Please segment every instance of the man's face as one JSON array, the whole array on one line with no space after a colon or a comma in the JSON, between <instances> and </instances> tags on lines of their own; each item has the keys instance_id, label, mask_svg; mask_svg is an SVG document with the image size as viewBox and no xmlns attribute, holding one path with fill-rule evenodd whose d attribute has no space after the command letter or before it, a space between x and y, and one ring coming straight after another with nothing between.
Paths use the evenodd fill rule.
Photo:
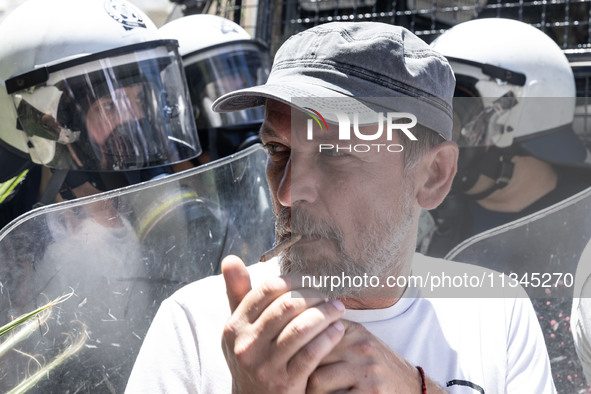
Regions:
<instances>
[{"instance_id":1,"label":"man's face","mask_svg":"<svg viewBox=\"0 0 591 394\"><path fill-rule=\"evenodd\" d=\"M148 116L162 109L153 107L159 103L151 94L149 87L138 84L113 90L110 94L100 97L91 104L86 114L86 126L91 146L95 155L101 162L101 168L124 168L142 166L149 162L158 162L164 158L163 146L166 147L166 136L162 133L165 129L156 116Z\"/></svg>"},{"instance_id":2,"label":"man's face","mask_svg":"<svg viewBox=\"0 0 591 394\"><path fill-rule=\"evenodd\" d=\"M86 119L87 129L92 140L100 145L105 144L112 132L120 125L127 122L145 117L143 106L145 102L143 95L143 90L141 85L130 86L132 87L119 88L111 95L102 97L91 104L86 114Z\"/></svg>"},{"instance_id":3,"label":"man's face","mask_svg":"<svg viewBox=\"0 0 591 394\"><path fill-rule=\"evenodd\" d=\"M265 118L261 131L262 141L268 151L267 176L277 220L275 241L280 242L292 235L301 234L302 238L283 255L281 263L282 273L297 272L309 275L373 275L380 276L405 273L410 264L402 262L409 251L414 251L416 235L416 217L419 211L415 196L413 171L404 171L403 152L389 152L384 149L367 152L319 150L319 144L347 145L368 142L358 140L338 141L338 127L330 124L328 130L315 132L313 141L306 140L306 128L307 115L297 111L292 114L291 106L269 100L266 106ZM351 289L343 289L332 296L351 296ZM388 141L383 139L371 143L407 143L399 140ZM377 126L368 126L374 131Z\"/></svg>"}]
</instances>

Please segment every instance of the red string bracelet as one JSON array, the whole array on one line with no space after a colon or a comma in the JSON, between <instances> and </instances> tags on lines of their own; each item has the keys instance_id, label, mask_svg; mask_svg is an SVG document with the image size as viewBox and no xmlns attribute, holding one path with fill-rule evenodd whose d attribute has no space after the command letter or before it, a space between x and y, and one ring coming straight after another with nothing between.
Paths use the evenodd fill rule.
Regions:
<instances>
[{"instance_id":1,"label":"red string bracelet","mask_svg":"<svg viewBox=\"0 0 591 394\"><path fill-rule=\"evenodd\" d=\"M423 394L427 394L426 384L425 380L425 376L423 368L419 366L416 366L416 367L419 372L421 378L421 382L422 386L421 389L422 389L421 393Z\"/></svg>"}]
</instances>

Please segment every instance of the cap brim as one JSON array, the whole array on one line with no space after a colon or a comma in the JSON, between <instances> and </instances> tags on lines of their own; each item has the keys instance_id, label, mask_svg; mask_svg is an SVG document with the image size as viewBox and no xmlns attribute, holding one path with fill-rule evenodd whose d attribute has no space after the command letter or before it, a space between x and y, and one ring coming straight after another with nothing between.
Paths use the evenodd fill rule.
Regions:
<instances>
[{"instance_id":1,"label":"cap brim","mask_svg":"<svg viewBox=\"0 0 591 394\"><path fill-rule=\"evenodd\" d=\"M575 133L570 125L569 125L551 133L539 135L531 139L521 141L520 144L528 153L537 158L554 164L587 167L591 166L591 155L586 147Z\"/></svg>"},{"instance_id":2,"label":"cap brim","mask_svg":"<svg viewBox=\"0 0 591 394\"><path fill-rule=\"evenodd\" d=\"M265 104L266 99L271 99L302 108L293 102L293 97L320 98L351 98L351 96L319 85L315 85L308 83L290 83L286 84L268 84L256 86L235 91L224 95L216 100L212 106L213 110L217 112L224 112L237 111L257 107Z\"/></svg>"}]
</instances>

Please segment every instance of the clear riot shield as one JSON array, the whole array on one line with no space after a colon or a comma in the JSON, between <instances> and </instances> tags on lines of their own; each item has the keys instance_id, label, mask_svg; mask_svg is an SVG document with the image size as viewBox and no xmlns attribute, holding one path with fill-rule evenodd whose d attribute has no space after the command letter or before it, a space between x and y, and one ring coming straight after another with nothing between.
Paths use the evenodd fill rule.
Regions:
<instances>
[{"instance_id":1,"label":"clear riot shield","mask_svg":"<svg viewBox=\"0 0 591 394\"><path fill-rule=\"evenodd\" d=\"M569 323L574 287L574 278L582 251L591 237L591 187L560 203L529 216L477 235L464 241L448 253L445 259L471 263L504 272L521 284L531 298L545 338L551 363L553 377L559 393L587 392L588 388L575 352Z\"/></svg>"},{"instance_id":2,"label":"clear riot shield","mask_svg":"<svg viewBox=\"0 0 591 394\"><path fill-rule=\"evenodd\" d=\"M211 274L219 273L221 257L231 253L241 256L247 264L256 262L262 253L273 245L274 221L265 174L266 154L259 144L235 155L208 165L159 179L90 197L37 209L18 218L0 232L0 326L71 291L72 296L0 338L0 392L25 389L40 393L59 392L122 392L146 332L161 301L183 285Z\"/></svg>"}]
</instances>

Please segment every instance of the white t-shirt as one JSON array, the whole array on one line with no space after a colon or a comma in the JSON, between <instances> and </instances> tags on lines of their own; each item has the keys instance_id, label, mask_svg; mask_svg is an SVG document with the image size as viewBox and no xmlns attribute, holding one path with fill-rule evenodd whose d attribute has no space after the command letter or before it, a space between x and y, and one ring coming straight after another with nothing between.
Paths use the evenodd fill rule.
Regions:
<instances>
[{"instance_id":1,"label":"white t-shirt","mask_svg":"<svg viewBox=\"0 0 591 394\"><path fill-rule=\"evenodd\" d=\"M528 298L418 298L419 290L413 287L392 307L376 310L346 310L344 318L363 324L366 328L413 364L422 366L428 376L451 393L466 394L479 393L555 393L550 371L550 365L540 327ZM231 376L221 349L221 338L223 327L230 314L223 278L216 275L188 285L163 302L144 341L126 389L126 393L231 393ZM278 272L276 261L249 266L253 286ZM416 253L412 267L426 263L456 267L462 264L430 258Z\"/></svg>"},{"instance_id":2,"label":"white t-shirt","mask_svg":"<svg viewBox=\"0 0 591 394\"><path fill-rule=\"evenodd\" d=\"M576 351L582 366L587 382L591 382L591 242L589 242L582 253L575 276L575 288L573 296L573 302L570 322Z\"/></svg>"}]
</instances>

